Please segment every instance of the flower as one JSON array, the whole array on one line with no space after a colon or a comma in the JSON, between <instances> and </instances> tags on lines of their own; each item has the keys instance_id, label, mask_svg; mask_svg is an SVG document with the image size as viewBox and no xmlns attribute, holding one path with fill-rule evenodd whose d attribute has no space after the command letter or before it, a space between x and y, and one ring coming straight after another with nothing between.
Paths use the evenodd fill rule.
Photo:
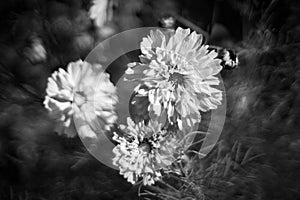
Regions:
<instances>
[{"instance_id":1,"label":"flower","mask_svg":"<svg viewBox=\"0 0 300 200\"><path fill-rule=\"evenodd\" d=\"M149 88L147 94L150 104L148 109L152 119L167 120L166 123L171 124L177 124L180 130L193 131L201 119L200 111L205 112L215 108L222 103L222 91L213 87L219 85L219 80L215 75L219 73L222 68L219 60L215 51L208 51L208 45L202 45L202 35L194 33L190 33L189 29L178 28L174 33L158 31L151 31L149 36L144 38L141 43L141 51L140 62L129 63L126 72L125 80L138 82L145 85Z\"/></svg>"},{"instance_id":2,"label":"flower","mask_svg":"<svg viewBox=\"0 0 300 200\"><path fill-rule=\"evenodd\" d=\"M95 21L95 25L100 28L101 27L103 26L106 21L110 18L108 11L108 0L93 0L92 6L91 7L89 11L90 18L94 20Z\"/></svg>"},{"instance_id":3,"label":"flower","mask_svg":"<svg viewBox=\"0 0 300 200\"><path fill-rule=\"evenodd\" d=\"M151 185L162 177L161 170L165 169L175 161L175 154L177 146L177 140L175 135L167 134L167 131L161 129L161 125L157 122L151 121L146 125L142 122L136 124L129 118L127 118L128 127L122 126L121 128L128 136L128 137L116 135L115 131L113 139L119 143L113 150L115 156L112 163L120 168L120 174L127 178L127 181L133 184L135 184L141 177L144 185Z\"/></svg>"},{"instance_id":4,"label":"flower","mask_svg":"<svg viewBox=\"0 0 300 200\"><path fill-rule=\"evenodd\" d=\"M109 129L110 125L115 122L117 117L114 111L115 104L117 103L116 89L109 79L109 75L105 72L100 64L90 64L84 61L79 60L79 61L70 63L67 68L67 71L61 68L53 73L50 79L49 77L46 91L47 95L44 102L45 107L50 111L50 115L57 121L56 131L60 134L64 133L69 137L74 137L76 133L73 120L78 121L79 134L83 137L96 137L96 133L100 130L105 129L105 130Z\"/></svg>"}]
</instances>

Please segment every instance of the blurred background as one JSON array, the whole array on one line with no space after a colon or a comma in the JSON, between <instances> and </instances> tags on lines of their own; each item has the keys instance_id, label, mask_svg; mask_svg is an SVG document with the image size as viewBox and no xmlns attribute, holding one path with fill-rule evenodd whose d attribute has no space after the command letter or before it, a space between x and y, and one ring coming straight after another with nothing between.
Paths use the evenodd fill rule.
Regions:
<instances>
[{"instance_id":1,"label":"blurred background","mask_svg":"<svg viewBox=\"0 0 300 200\"><path fill-rule=\"evenodd\" d=\"M0 2L0 167L0 200L60 200L161 199L229 199L243 199L290 200L300 199L300 59L299 55L300 29L300 2L295 0L127 0L12 0ZM206 34L207 44L223 47L233 50L239 58L239 67L221 71L227 93L227 116L225 126L219 143L206 158L190 162L191 174L178 178L166 177L163 182L148 188L141 188L129 184L116 171L101 164L86 152L79 138L70 139L58 136L53 131L54 123L48 116L42 104L48 77L59 67L65 68L69 62L84 58L98 43L109 37L122 31L138 27L162 25L162 19L171 16L175 19L174 27L181 26ZM143 190L146 195L139 195L139 189ZM113 65L121 65L125 62L117 62ZM111 74L123 72L111 70Z\"/></svg>"}]
</instances>

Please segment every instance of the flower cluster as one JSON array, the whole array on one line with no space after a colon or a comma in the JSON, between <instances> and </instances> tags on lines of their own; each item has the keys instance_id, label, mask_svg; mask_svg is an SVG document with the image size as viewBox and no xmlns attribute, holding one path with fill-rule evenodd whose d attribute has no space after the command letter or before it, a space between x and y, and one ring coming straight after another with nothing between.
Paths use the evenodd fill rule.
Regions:
<instances>
[{"instance_id":1,"label":"flower cluster","mask_svg":"<svg viewBox=\"0 0 300 200\"><path fill-rule=\"evenodd\" d=\"M138 117L127 119L127 125L120 125L120 129L124 134L114 132L113 140L118 143L112 150L115 156L112 158L113 164L119 168L121 173L130 183L134 184L140 181L145 185L151 185L161 178L163 172L168 172L174 162L180 160L183 153L195 139L190 136L195 133L201 120L201 113L217 108L222 103L222 91L216 88L220 81L217 76L221 69L220 60L217 53L209 50L207 45L202 45L202 36L187 29L178 28L175 32L152 31L149 36L142 39L140 62L129 63L125 76L127 81L137 81L139 84L134 92L136 96L131 103L138 108L145 107L142 112L132 109L138 113ZM91 64L80 60L69 64L67 71L60 69L52 74L48 81L47 94L44 104L52 116L57 122L57 132L72 137L76 135L74 128L74 120L78 122L76 127L81 137L97 138L100 130L109 130L110 126L115 123L117 118L115 108L118 100L115 86L109 81L109 76L99 64Z\"/></svg>"},{"instance_id":2,"label":"flower cluster","mask_svg":"<svg viewBox=\"0 0 300 200\"><path fill-rule=\"evenodd\" d=\"M119 143L114 149L115 156L112 163L120 168L120 172L130 183L136 183L141 177L144 185L149 185L160 179L162 170L167 171L168 167L176 160L180 159L182 148L181 144L189 145L189 143L181 142L187 138L181 133L189 133L197 129L197 125L201 120L201 116L200 111L205 112L216 108L221 104L222 98L222 91L213 87L219 85L219 80L216 76L222 68L220 64L221 60L217 59L218 54L214 51L209 51L208 46L202 45L202 36L193 32L191 34L189 29L178 28L175 32L163 32L159 30L150 33L150 35L142 40L140 62L129 63L126 72L126 80L139 82L136 92L139 97L148 97L148 103L141 102L144 105L148 105L148 115L143 118L151 120L145 125L144 120L135 124L132 120L128 120L128 126L123 128L126 133L132 137L131 139L119 136L115 134L113 139ZM178 127L179 130L174 133L174 127ZM136 100L132 103L140 102Z\"/></svg>"}]
</instances>

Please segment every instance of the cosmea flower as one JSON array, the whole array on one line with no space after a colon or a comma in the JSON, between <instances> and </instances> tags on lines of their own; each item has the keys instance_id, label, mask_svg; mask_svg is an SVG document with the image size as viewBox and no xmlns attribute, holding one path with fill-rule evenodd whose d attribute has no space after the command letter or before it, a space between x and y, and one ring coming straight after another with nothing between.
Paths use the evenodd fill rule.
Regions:
<instances>
[{"instance_id":1,"label":"cosmea flower","mask_svg":"<svg viewBox=\"0 0 300 200\"><path fill-rule=\"evenodd\" d=\"M109 129L110 125L115 122L117 117L114 111L115 104L117 103L116 89L109 79L109 75L105 73L101 65L97 64L92 64L79 60L80 61L70 63L67 68L67 71L61 68L57 71L55 71L49 79L46 91L47 95L44 102L45 107L49 110L52 117L58 121L56 131L60 134L64 133L70 137L74 137L76 133L73 120L76 120L79 130L80 128L79 134L84 137L96 137L96 133L100 130L105 129Z\"/></svg>"},{"instance_id":2,"label":"cosmea flower","mask_svg":"<svg viewBox=\"0 0 300 200\"><path fill-rule=\"evenodd\" d=\"M165 119L161 116L166 116L167 123L173 124L177 124L180 129L188 132L194 130L196 124L201 121L200 111L205 112L212 109L216 109L221 103L222 99L222 92L212 86L219 85L219 79L215 75L219 73L222 67L215 51L209 51L208 46L202 45L202 35L195 32L190 33L189 29L178 28L174 33L158 31L151 31L149 36L144 38L141 43L141 48L142 54L139 62L130 63L126 72L126 80L136 81L147 86L150 90L141 92L147 95L150 103L149 110L152 119Z\"/></svg>"},{"instance_id":3,"label":"cosmea flower","mask_svg":"<svg viewBox=\"0 0 300 200\"><path fill-rule=\"evenodd\" d=\"M113 150L115 156L112 163L120 168L120 174L124 176L127 180L129 182L133 184L137 182L141 177L144 185L151 185L162 177L161 170L165 169L173 163L175 159L174 155L178 146L176 137L174 135L170 135L165 131L161 130L161 125L157 122L150 121L147 126L142 122L135 124L129 117L127 120L128 126L122 126L121 128L127 135L123 137L118 135L115 132L113 139L119 143Z\"/></svg>"}]
</instances>

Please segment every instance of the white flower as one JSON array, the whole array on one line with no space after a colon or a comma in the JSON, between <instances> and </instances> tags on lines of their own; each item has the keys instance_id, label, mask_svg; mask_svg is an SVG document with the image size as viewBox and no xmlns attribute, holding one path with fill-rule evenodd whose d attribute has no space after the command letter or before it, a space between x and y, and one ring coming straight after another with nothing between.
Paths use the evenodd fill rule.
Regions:
<instances>
[{"instance_id":1,"label":"white flower","mask_svg":"<svg viewBox=\"0 0 300 200\"><path fill-rule=\"evenodd\" d=\"M147 126L143 122L136 124L129 118L127 119L128 126L121 127L128 137L124 137L118 136L115 132L113 139L119 143L113 150L115 156L112 163L120 168L120 174L126 178L128 182L135 184L141 177L144 185L151 185L162 177L161 170L165 169L173 163L175 159L174 155L178 146L176 137L173 135L168 135L166 131L161 130L161 125L156 122L150 121Z\"/></svg>"},{"instance_id":2,"label":"white flower","mask_svg":"<svg viewBox=\"0 0 300 200\"><path fill-rule=\"evenodd\" d=\"M167 123L173 124L176 123L181 130L190 131L195 130L197 123L201 121L200 111L206 112L212 109L216 109L221 103L222 99L222 92L212 86L219 85L219 79L215 75L219 73L222 68L216 52L212 51L208 52L208 46L202 45L202 35L196 34L196 32L190 33L189 29L178 28L174 33L157 31L151 31L149 36L144 38L141 43L141 48L142 54L140 57L140 62L130 63L126 72L126 80L136 81L149 87L148 96L150 103L149 110L152 119L162 118L162 116L166 116Z\"/></svg>"},{"instance_id":3,"label":"white flower","mask_svg":"<svg viewBox=\"0 0 300 200\"><path fill-rule=\"evenodd\" d=\"M56 131L60 134L65 133L68 137L73 137L77 134L74 128L74 119L79 123L77 128L80 129L79 134L84 137L96 137L96 133L100 130L105 129L109 129L110 125L115 122L117 117L114 111L115 104L117 103L116 89L109 79L109 75L105 72L100 64L91 64L80 60L76 62L71 62L68 66L67 71L60 69L52 74L52 76L48 79L48 83L46 91L47 95L44 102L45 107L50 111L50 115L57 121Z\"/></svg>"},{"instance_id":4,"label":"white flower","mask_svg":"<svg viewBox=\"0 0 300 200\"><path fill-rule=\"evenodd\" d=\"M90 9L89 12L90 18L94 20L95 21L95 25L100 28L101 27L104 25L107 20L111 18L111 13L108 12L109 10L108 6L109 0L93 0L93 4Z\"/></svg>"}]
</instances>

